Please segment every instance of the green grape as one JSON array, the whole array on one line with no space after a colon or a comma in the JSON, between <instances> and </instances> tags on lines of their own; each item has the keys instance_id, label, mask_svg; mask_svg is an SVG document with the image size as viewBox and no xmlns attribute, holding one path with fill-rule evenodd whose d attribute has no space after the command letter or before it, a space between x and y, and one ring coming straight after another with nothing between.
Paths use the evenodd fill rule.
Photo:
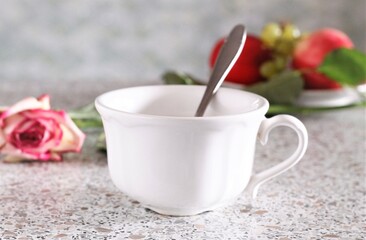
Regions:
<instances>
[{"instance_id":1,"label":"green grape","mask_svg":"<svg viewBox=\"0 0 366 240\"><path fill-rule=\"evenodd\" d=\"M266 61L268 62L264 62L260 67L260 74L264 77L269 78L276 74L278 72L275 63L272 61Z\"/></svg>"},{"instance_id":2,"label":"green grape","mask_svg":"<svg viewBox=\"0 0 366 240\"><path fill-rule=\"evenodd\" d=\"M294 49L296 42L294 41L287 41L282 39L278 41L274 47L275 51L280 54L286 56L290 56L292 53Z\"/></svg>"},{"instance_id":3,"label":"green grape","mask_svg":"<svg viewBox=\"0 0 366 240\"><path fill-rule=\"evenodd\" d=\"M301 33L300 31L295 25L291 24L286 24L283 26L281 38L282 39L286 41L294 41L300 37Z\"/></svg>"},{"instance_id":4,"label":"green grape","mask_svg":"<svg viewBox=\"0 0 366 240\"><path fill-rule=\"evenodd\" d=\"M265 45L266 45L269 47L270 47L274 46L278 38L279 40L280 36L281 38L282 32L280 25L276 23L267 23L262 30L261 34L261 38Z\"/></svg>"},{"instance_id":5,"label":"green grape","mask_svg":"<svg viewBox=\"0 0 366 240\"><path fill-rule=\"evenodd\" d=\"M286 68L287 60L287 58L283 56L279 55L277 56L275 56L273 61L277 70L282 70Z\"/></svg>"}]
</instances>

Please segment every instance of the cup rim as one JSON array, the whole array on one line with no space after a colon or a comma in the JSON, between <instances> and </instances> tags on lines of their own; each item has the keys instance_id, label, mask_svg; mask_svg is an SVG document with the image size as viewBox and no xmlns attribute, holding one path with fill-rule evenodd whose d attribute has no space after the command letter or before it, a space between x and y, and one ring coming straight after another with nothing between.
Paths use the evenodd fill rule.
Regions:
<instances>
[{"instance_id":1,"label":"cup rim","mask_svg":"<svg viewBox=\"0 0 366 240\"><path fill-rule=\"evenodd\" d=\"M245 112L234 114L221 115L196 117L194 116L175 116L157 115L138 113L133 113L116 109L106 105L100 100L104 97L110 94L129 89L144 88L160 88L181 87L186 88L190 87L197 88L204 88L207 86L197 85L186 85L173 84L169 85L150 85L136 86L117 89L105 92L96 97L94 104L98 111L99 112L105 110L120 115L138 118L143 118L163 120L180 120L207 121L221 119L227 119L248 116L255 114L260 114L264 116L267 112L269 108L269 103L267 99L257 94L243 90L225 87L220 87L223 89L228 89L231 91L239 91L249 95L255 96L257 98L262 102L261 106L255 109L249 110Z\"/></svg>"}]
</instances>

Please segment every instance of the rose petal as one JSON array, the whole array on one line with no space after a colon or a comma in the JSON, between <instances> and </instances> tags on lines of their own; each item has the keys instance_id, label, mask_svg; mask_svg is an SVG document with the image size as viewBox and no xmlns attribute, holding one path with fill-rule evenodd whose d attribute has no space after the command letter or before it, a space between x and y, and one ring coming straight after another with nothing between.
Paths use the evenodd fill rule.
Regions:
<instances>
[{"instance_id":1,"label":"rose petal","mask_svg":"<svg viewBox=\"0 0 366 240\"><path fill-rule=\"evenodd\" d=\"M61 152L74 151L79 152L81 148L80 144L80 140L81 141L79 137L75 137L75 135L69 128L64 125L61 125L62 130L63 132L63 136L60 143L57 147L53 148L53 151Z\"/></svg>"},{"instance_id":2,"label":"rose petal","mask_svg":"<svg viewBox=\"0 0 366 240\"><path fill-rule=\"evenodd\" d=\"M17 114L7 118L4 122L3 131L6 136L7 136L13 132L15 128L17 128L18 125L25 120L24 116Z\"/></svg>"},{"instance_id":3,"label":"rose petal","mask_svg":"<svg viewBox=\"0 0 366 240\"><path fill-rule=\"evenodd\" d=\"M1 153L5 154L21 156L23 155L23 152L22 151L11 144L7 142L1 149Z\"/></svg>"},{"instance_id":4,"label":"rose petal","mask_svg":"<svg viewBox=\"0 0 366 240\"><path fill-rule=\"evenodd\" d=\"M44 137L45 127L36 120L32 119L23 118L18 114L10 118L14 118L14 123L6 125L9 129L7 129L7 141L13 146L18 149L22 152L30 153L31 154L38 153L42 153L47 151L54 146L57 146L57 144L52 144L51 146L47 146L43 143L45 142ZM29 131L37 131L37 128L42 128L38 131L41 135L42 139L38 139L37 145L33 145L25 144L19 139L21 133L25 133ZM18 118L15 117L19 116Z\"/></svg>"},{"instance_id":5,"label":"rose petal","mask_svg":"<svg viewBox=\"0 0 366 240\"><path fill-rule=\"evenodd\" d=\"M22 100L11 106L1 113L0 118L0 126L2 126L5 119L13 115L26 110L35 109L42 109L46 110L50 109L49 97L48 95L44 95L37 99L33 97L29 97Z\"/></svg>"},{"instance_id":6,"label":"rose petal","mask_svg":"<svg viewBox=\"0 0 366 240\"><path fill-rule=\"evenodd\" d=\"M0 152L2 148L6 143L6 139L5 135L1 129L0 130Z\"/></svg>"},{"instance_id":7,"label":"rose petal","mask_svg":"<svg viewBox=\"0 0 366 240\"><path fill-rule=\"evenodd\" d=\"M49 152L39 153L31 153L23 152L16 148L10 144L6 144L2 150L2 153L7 155L8 156L12 156L18 158L16 159L33 160L42 160L40 161L54 160L58 161L62 160L62 157L60 153L48 151ZM12 157L8 157L11 159L12 159Z\"/></svg>"},{"instance_id":8,"label":"rose petal","mask_svg":"<svg viewBox=\"0 0 366 240\"><path fill-rule=\"evenodd\" d=\"M62 155L59 153L55 152L51 152L51 154L50 159L58 161L62 160Z\"/></svg>"},{"instance_id":9,"label":"rose petal","mask_svg":"<svg viewBox=\"0 0 366 240\"><path fill-rule=\"evenodd\" d=\"M37 120L33 119L22 118L24 119L20 122L14 127L12 132L16 131L17 132L24 132L28 130L33 127L37 124ZM20 120L20 118L16 118L19 120ZM14 115L17 116L19 115Z\"/></svg>"},{"instance_id":10,"label":"rose petal","mask_svg":"<svg viewBox=\"0 0 366 240\"><path fill-rule=\"evenodd\" d=\"M74 151L79 152L81 149L83 144L86 137L86 136L76 125L68 115L64 112L64 123L60 125L62 126L60 127L66 127L70 132L73 136L73 140L71 142L71 138L69 139L70 147L70 151ZM66 132L65 129L64 132ZM62 145L62 144L63 143L59 144Z\"/></svg>"},{"instance_id":11,"label":"rose petal","mask_svg":"<svg viewBox=\"0 0 366 240\"><path fill-rule=\"evenodd\" d=\"M63 135L62 130L58 123L54 123L56 122L50 120L49 122L53 122L53 124L48 124L53 126L53 130L52 128L51 131L46 129L41 143L40 143L38 147L33 147L25 148L21 149L25 152L34 153L43 153L48 152L56 147L60 144L62 136Z\"/></svg>"},{"instance_id":12,"label":"rose petal","mask_svg":"<svg viewBox=\"0 0 366 240\"><path fill-rule=\"evenodd\" d=\"M85 139L85 134L81 131L67 114L63 111L54 111L50 110L48 111L38 109L24 112L24 116L30 118L40 117L45 118L55 119L55 121L59 123L62 129L63 134L61 142L57 147L53 148L54 151L74 151L79 152L82 146Z\"/></svg>"},{"instance_id":13,"label":"rose petal","mask_svg":"<svg viewBox=\"0 0 366 240\"><path fill-rule=\"evenodd\" d=\"M38 100L42 105L41 109L48 110L50 110L51 109L50 104L50 96L46 94L44 94L42 95L37 98Z\"/></svg>"},{"instance_id":14,"label":"rose petal","mask_svg":"<svg viewBox=\"0 0 366 240\"><path fill-rule=\"evenodd\" d=\"M58 122L58 119L55 119L55 116L57 117L57 111L55 115L54 113L55 111L49 110L29 110L31 111L26 111L21 114L27 119L32 119L37 118L37 122L41 124L45 129L43 141L39 148L35 149L34 150L34 151L41 152L45 152L58 146L61 142L63 134L63 131Z\"/></svg>"},{"instance_id":15,"label":"rose petal","mask_svg":"<svg viewBox=\"0 0 366 240\"><path fill-rule=\"evenodd\" d=\"M85 134L78 129L75 124L76 129L73 129L73 127L69 125L61 125L61 126L63 130L64 137L63 135L62 141L58 147L53 150L58 151L71 151L80 152L85 139Z\"/></svg>"},{"instance_id":16,"label":"rose petal","mask_svg":"<svg viewBox=\"0 0 366 240\"><path fill-rule=\"evenodd\" d=\"M8 163L13 163L20 162L26 159L23 158L25 157L14 155L7 155L4 157L4 161Z\"/></svg>"},{"instance_id":17,"label":"rose petal","mask_svg":"<svg viewBox=\"0 0 366 240\"><path fill-rule=\"evenodd\" d=\"M47 118L39 118L37 119L46 129L45 134L45 140L47 141L52 138L56 143L57 146L61 141L63 133L59 123L53 119Z\"/></svg>"}]
</instances>

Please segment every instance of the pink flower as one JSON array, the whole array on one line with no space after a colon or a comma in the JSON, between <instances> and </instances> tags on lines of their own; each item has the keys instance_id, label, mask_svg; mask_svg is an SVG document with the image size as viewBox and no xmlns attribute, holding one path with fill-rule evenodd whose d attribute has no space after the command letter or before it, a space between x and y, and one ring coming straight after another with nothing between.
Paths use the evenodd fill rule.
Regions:
<instances>
[{"instance_id":1,"label":"pink flower","mask_svg":"<svg viewBox=\"0 0 366 240\"><path fill-rule=\"evenodd\" d=\"M83 144L85 137L84 133L79 129L65 111L58 111L50 109L49 95L43 95L37 99L31 97L24 99L10 107L0 110L0 153L7 154L6 161L17 161L25 159L40 160L46 161L49 160L61 160L63 152L79 152Z\"/></svg>"}]
</instances>

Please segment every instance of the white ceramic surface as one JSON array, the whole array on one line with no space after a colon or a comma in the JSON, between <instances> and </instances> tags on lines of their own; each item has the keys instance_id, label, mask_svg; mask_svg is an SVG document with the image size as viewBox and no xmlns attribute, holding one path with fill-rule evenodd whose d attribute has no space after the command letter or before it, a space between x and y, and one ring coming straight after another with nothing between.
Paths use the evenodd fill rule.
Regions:
<instances>
[{"instance_id":1,"label":"white ceramic surface","mask_svg":"<svg viewBox=\"0 0 366 240\"><path fill-rule=\"evenodd\" d=\"M319 108L336 107L342 107L358 103L365 100L366 84L362 84L355 88L348 87L344 87L339 89L309 90L304 90L296 100L294 103L296 106L305 107ZM236 89L245 89L245 85L241 84L228 82L224 82L223 86ZM201 83L206 84L205 81Z\"/></svg>"},{"instance_id":2,"label":"white ceramic surface","mask_svg":"<svg viewBox=\"0 0 366 240\"><path fill-rule=\"evenodd\" d=\"M356 89L352 88L345 87L340 89L324 90L306 90L302 92L302 93L296 101L295 105L306 107L340 107L350 105L357 103L361 101L361 97L360 93L358 93Z\"/></svg>"},{"instance_id":3,"label":"white ceramic surface","mask_svg":"<svg viewBox=\"0 0 366 240\"><path fill-rule=\"evenodd\" d=\"M117 90L106 93L97 98L95 104L102 118L106 135L109 170L113 181L118 188L147 207L159 213L171 215L191 215L214 209L236 199L246 189L255 197L259 186L264 182L294 166L302 157L307 147L307 132L303 124L295 118L287 115L279 115L266 120L264 116L269 106L267 100L257 95L239 90L224 88L220 89L208 108L204 117L193 117L205 89L205 86L164 85L136 87ZM297 149L289 158L275 166L256 174L252 174L253 159L257 135L262 144L266 143L269 132L276 126L288 126L296 132L299 140Z\"/></svg>"}]
</instances>

